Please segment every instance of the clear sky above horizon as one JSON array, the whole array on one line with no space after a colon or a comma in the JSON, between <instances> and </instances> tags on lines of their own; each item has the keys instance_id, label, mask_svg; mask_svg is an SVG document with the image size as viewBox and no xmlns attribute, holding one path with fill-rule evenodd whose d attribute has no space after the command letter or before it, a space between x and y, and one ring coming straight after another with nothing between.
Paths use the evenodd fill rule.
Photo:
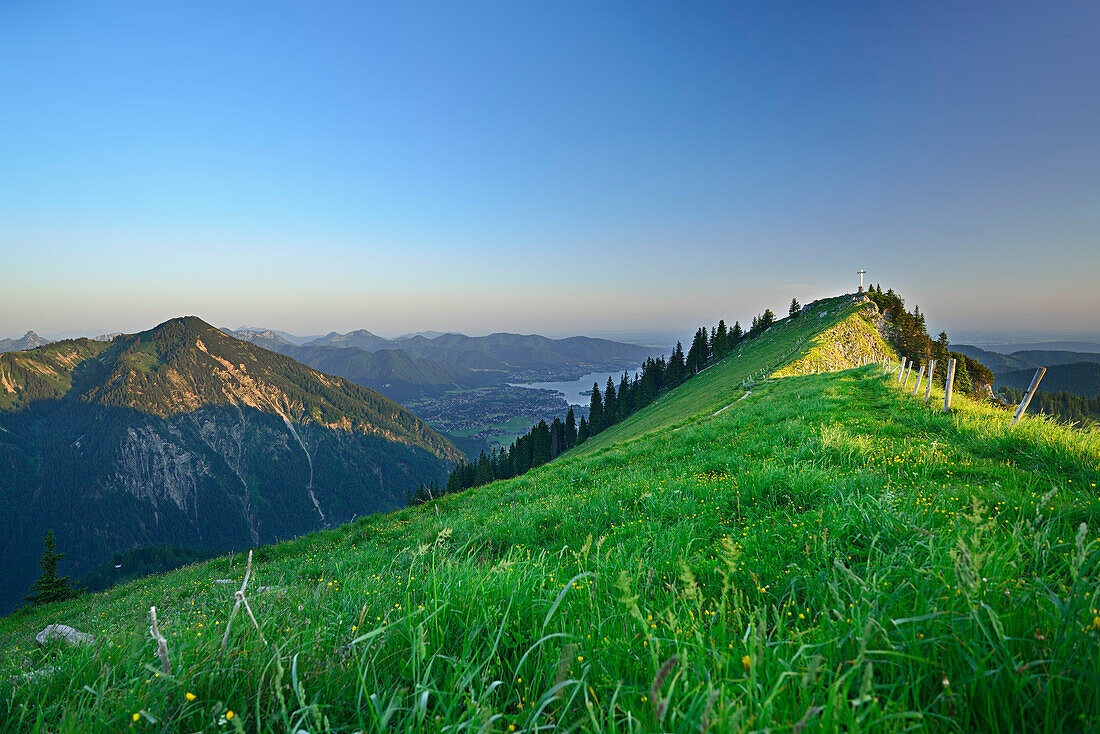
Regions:
<instances>
[{"instance_id":1,"label":"clear sky above horizon","mask_svg":"<svg viewBox=\"0 0 1100 734\"><path fill-rule=\"evenodd\" d=\"M13 0L0 4L0 337L79 330L136 331L177 315L194 314L218 325L258 324L304 334L364 328L387 335L417 330L570 333L685 330L725 317L729 321L854 289L859 266L927 312L931 330L960 334L1030 331L1058 338L1100 338L1100 6L1096 2L852 3L278 3L37 2Z\"/></svg>"}]
</instances>

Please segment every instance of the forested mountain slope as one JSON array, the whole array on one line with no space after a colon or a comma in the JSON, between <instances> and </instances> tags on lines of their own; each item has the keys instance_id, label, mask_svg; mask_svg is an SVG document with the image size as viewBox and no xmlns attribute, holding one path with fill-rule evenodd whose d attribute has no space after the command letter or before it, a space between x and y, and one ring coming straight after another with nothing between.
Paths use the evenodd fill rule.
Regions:
<instances>
[{"instance_id":1,"label":"forested mountain slope","mask_svg":"<svg viewBox=\"0 0 1100 734\"><path fill-rule=\"evenodd\" d=\"M504 378L502 373L471 370L456 364L413 357L405 351L397 349L382 349L371 352L359 348L323 346L297 346L285 344L273 346L275 350L325 373L336 375L372 389L396 401L405 401L429 395L437 395L451 389L471 388L500 383Z\"/></svg>"},{"instance_id":2,"label":"forested mountain slope","mask_svg":"<svg viewBox=\"0 0 1100 734\"><path fill-rule=\"evenodd\" d=\"M1092 362L1080 362L1072 364L1061 364L1048 367L1040 383L1040 387L1047 392L1067 392L1087 398L1100 398L1100 363ZM1034 377L1035 368L1003 373L997 376L995 385L998 389L1005 387L1026 391Z\"/></svg>"},{"instance_id":3,"label":"forested mountain slope","mask_svg":"<svg viewBox=\"0 0 1100 734\"><path fill-rule=\"evenodd\" d=\"M402 407L366 388L315 371L290 359L227 336L197 318L173 319L151 330L105 342L80 339L0 356L0 542L4 565L0 587L0 609L9 610L20 601L37 572L42 536L52 528L66 554L61 570L79 575L118 552L151 545L227 550L288 538L372 512L397 509L420 483L440 478L461 456L459 450Z\"/></svg>"}]
</instances>

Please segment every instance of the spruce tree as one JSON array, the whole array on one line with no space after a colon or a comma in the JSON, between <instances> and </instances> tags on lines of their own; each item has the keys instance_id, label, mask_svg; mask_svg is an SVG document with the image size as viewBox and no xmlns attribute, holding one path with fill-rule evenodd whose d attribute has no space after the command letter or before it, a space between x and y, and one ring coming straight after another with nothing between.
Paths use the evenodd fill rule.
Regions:
<instances>
[{"instance_id":1,"label":"spruce tree","mask_svg":"<svg viewBox=\"0 0 1100 734\"><path fill-rule=\"evenodd\" d=\"M676 347L668 363L665 375L665 386L669 389L676 387L684 381L686 374L686 363L681 343L678 341Z\"/></svg>"},{"instance_id":2,"label":"spruce tree","mask_svg":"<svg viewBox=\"0 0 1100 734\"><path fill-rule=\"evenodd\" d=\"M724 319L720 319L715 334L712 345L713 358L717 361L723 358L728 354L730 346L728 332Z\"/></svg>"},{"instance_id":3,"label":"spruce tree","mask_svg":"<svg viewBox=\"0 0 1100 734\"><path fill-rule=\"evenodd\" d=\"M603 398L603 404L604 414L603 427L606 428L618 421L618 405L615 386L612 378L609 376L607 382Z\"/></svg>"},{"instance_id":4,"label":"spruce tree","mask_svg":"<svg viewBox=\"0 0 1100 734\"><path fill-rule=\"evenodd\" d=\"M939 379L941 383L945 381L948 364L949 354L949 346L948 337L945 331L941 331L937 338L932 344L931 353L931 357L937 361L935 375Z\"/></svg>"},{"instance_id":5,"label":"spruce tree","mask_svg":"<svg viewBox=\"0 0 1100 734\"><path fill-rule=\"evenodd\" d=\"M795 317L801 313L801 306L796 298L792 298L792 301L789 308L789 317Z\"/></svg>"},{"instance_id":6,"label":"spruce tree","mask_svg":"<svg viewBox=\"0 0 1100 734\"><path fill-rule=\"evenodd\" d=\"M744 338L744 332L738 320L736 321L730 332L730 349Z\"/></svg>"},{"instance_id":7,"label":"spruce tree","mask_svg":"<svg viewBox=\"0 0 1100 734\"><path fill-rule=\"evenodd\" d=\"M588 423L585 416L582 416L579 423L576 441L577 445L583 444L589 437L589 432Z\"/></svg>"},{"instance_id":8,"label":"spruce tree","mask_svg":"<svg viewBox=\"0 0 1100 734\"><path fill-rule=\"evenodd\" d=\"M577 442L577 427L574 410L571 404L566 416L564 432L565 444L567 449L573 448Z\"/></svg>"},{"instance_id":9,"label":"spruce tree","mask_svg":"<svg viewBox=\"0 0 1100 734\"><path fill-rule=\"evenodd\" d=\"M707 333L705 327L701 327L697 331L694 337L686 359L686 370L688 375L694 375L704 368L709 359L709 349Z\"/></svg>"},{"instance_id":10,"label":"spruce tree","mask_svg":"<svg viewBox=\"0 0 1100 734\"><path fill-rule=\"evenodd\" d=\"M550 427L550 444L549 453L550 459L555 458L565 450L564 425L559 418L555 418Z\"/></svg>"},{"instance_id":11,"label":"spruce tree","mask_svg":"<svg viewBox=\"0 0 1100 734\"><path fill-rule=\"evenodd\" d=\"M68 599L76 595L76 591L71 585L68 577L59 577L57 571L58 562L65 554L56 552L56 541L52 528L43 539L44 549L42 557L39 562L43 572L31 589L31 593L26 597L26 601L33 605L38 605Z\"/></svg>"},{"instance_id":12,"label":"spruce tree","mask_svg":"<svg viewBox=\"0 0 1100 734\"><path fill-rule=\"evenodd\" d=\"M483 449L479 456L473 486L481 486L489 483L493 481L493 477L490 460Z\"/></svg>"},{"instance_id":13,"label":"spruce tree","mask_svg":"<svg viewBox=\"0 0 1100 734\"><path fill-rule=\"evenodd\" d=\"M617 394L618 406L618 414L619 420L623 420L633 412L634 394L627 374L625 370L620 380Z\"/></svg>"},{"instance_id":14,"label":"spruce tree","mask_svg":"<svg viewBox=\"0 0 1100 734\"><path fill-rule=\"evenodd\" d=\"M591 398L588 423L589 435L594 435L603 429L603 403L598 384L594 382Z\"/></svg>"},{"instance_id":15,"label":"spruce tree","mask_svg":"<svg viewBox=\"0 0 1100 734\"><path fill-rule=\"evenodd\" d=\"M541 420L531 432L532 446L532 454L531 467L534 468L542 465L548 462L551 458L550 449L550 432L549 427L544 420Z\"/></svg>"}]
</instances>

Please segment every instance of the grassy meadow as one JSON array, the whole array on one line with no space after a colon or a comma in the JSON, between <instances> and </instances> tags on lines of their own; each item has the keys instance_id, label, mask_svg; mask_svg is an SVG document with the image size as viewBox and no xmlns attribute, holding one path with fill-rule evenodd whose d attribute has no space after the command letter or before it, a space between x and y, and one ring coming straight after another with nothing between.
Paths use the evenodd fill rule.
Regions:
<instances>
[{"instance_id":1,"label":"grassy meadow","mask_svg":"<svg viewBox=\"0 0 1100 734\"><path fill-rule=\"evenodd\" d=\"M1032 417L1013 427L1008 413L956 397L953 411L904 393L878 365L771 379L767 376L820 347L812 337L855 312L848 307L815 325L786 324L583 446L524 476L256 551L248 595L264 638L239 614L219 655L235 587L244 576L245 555L237 554L0 620L0 731L614 732L865 731L1100 731L1100 437ZM34 646L33 635L50 622L63 622L98 636L90 647ZM149 608L156 605L172 669L165 675L149 630Z\"/></svg>"}]
</instances>

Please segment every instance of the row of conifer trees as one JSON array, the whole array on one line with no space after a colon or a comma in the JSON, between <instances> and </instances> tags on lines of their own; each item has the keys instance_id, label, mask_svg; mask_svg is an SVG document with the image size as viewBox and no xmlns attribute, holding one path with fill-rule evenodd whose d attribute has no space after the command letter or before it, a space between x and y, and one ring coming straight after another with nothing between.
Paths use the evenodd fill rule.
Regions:
<instances>
[{"instance_id":1,"label":"row of conifer trees","mask_svg":"<svg viewBox=\"0 0 1100 734\"><path fill-rule=\"evenodd\" d=\"M483 485L495 480L518 476L553 459L653 402L661 394L676 387L732 352L740 342L764 332L776 322L776 316L769 308L755 318L749 330L745 332L738 321L728 328L723 319L708 331L705 326L697 329L686 355L679 341L669 357L648 358L633 376L624 371L617 384L610 376L602 391L597 383L593 385L588 413L578 421L572 405L564 418L556 418L549 424L542 420L507 448L481 453L475 461L460 463L451 473L445 486L441 488L435 483L420 486L409 502L419 504L443 494ZM795 314L797 304L793 302L791 312Z\"/></svg>"},{"instance_id":2,"label":"row of conifer trees","mask_svg":"<svg viewBox=\"0 0 1100 734\"><path fill-rule=\"evenodd\" d=\"M949 348L948 335L943 331L933 340L927 332L925 317L917 305L912 312L906 310L904 300L891 288L884 292L879 284L870 287L866 295L883 313L891 325L890 334L892 343L899 355L920 364L928 364L930 359L936 359L935 378L942 385L946 379L949 359L955 358L956 370L953 386L954 390L980 398L985 396L987 386L992 386L994 379L992 371L977 360Z\"/></svg>"}]
</instances>

